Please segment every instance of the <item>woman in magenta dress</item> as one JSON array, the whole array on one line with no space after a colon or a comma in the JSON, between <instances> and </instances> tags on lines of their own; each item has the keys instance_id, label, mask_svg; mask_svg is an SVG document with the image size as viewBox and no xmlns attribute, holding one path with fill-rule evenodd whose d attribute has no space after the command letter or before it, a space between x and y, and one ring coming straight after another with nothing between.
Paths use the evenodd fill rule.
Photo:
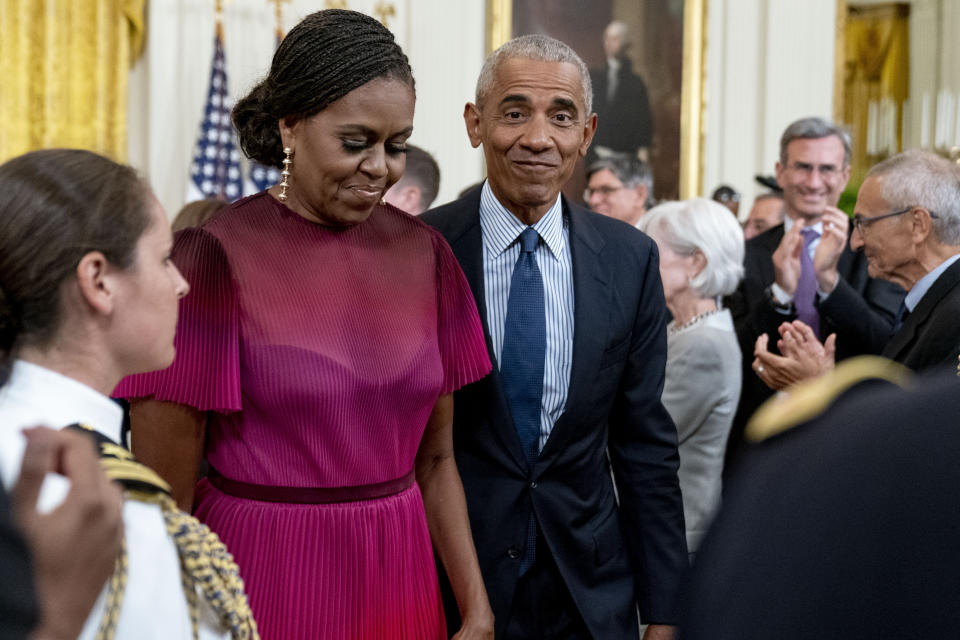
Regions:
<instances>
[{"instance_id":1,"label":"woman in magenta dress","mask_svg":"<svg viewBox=\"0 0 960 640\"><path fill-rule=\"evenodd\" d=\"M276 52L269 76L235 107L233 118L246 154L266 165L290 168L287 182L236 203L201 228L179 233L173 256L193 289L182 304L175 363L165 372L125 379L115 394L132 399L133 441L136 454L167 477L183 501L225 541L239 565L264 639L444 639L446 635L434 561L434 548L452 582L464 620L459 638L492 638L493 623L470 534L461 484L452 455L452 391L487 374L490 365L479 319L468 285L448 246L432 229L397 209L380 203L383 193L403 175L405 140L411 135L415 96L409 63L388 30L364 14L330 9L310 15L289 33ZM192 490L201 451L209 464L209 475Z\"/></svg>"}]
</instances>

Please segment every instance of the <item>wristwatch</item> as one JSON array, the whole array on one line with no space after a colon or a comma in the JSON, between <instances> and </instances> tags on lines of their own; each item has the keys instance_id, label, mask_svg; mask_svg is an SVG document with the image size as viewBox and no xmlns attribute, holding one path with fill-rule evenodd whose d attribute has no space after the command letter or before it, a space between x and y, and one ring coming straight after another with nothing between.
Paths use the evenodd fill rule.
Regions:
<instances>
[{"instance_id":1,"label":"wristwatch","mask_svg":"<svg viewBox=\"0 0 960 640\"><path fill-rule=\"evenodd\" d=\"M768 304L774 308L779 313L786 315L794 315L796 311L793 299L785 303L779 301L773 291L773 285L769 285L764 291L764 295Z\"/></svg>"}]
</instances>

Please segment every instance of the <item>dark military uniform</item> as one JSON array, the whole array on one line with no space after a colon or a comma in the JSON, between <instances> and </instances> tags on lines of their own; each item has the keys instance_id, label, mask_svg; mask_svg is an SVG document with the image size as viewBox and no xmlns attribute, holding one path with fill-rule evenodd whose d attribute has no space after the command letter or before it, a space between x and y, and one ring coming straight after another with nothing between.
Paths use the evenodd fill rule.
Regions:
<instances>
[{"instance_id":1,"label":"dark military uniform","mask_svg":"<svg viewBox=\"0 0 960 640\"><path fill-rule=\"evenodd\" d=\"M732 481L722 508L697 557L685 594L682 639L895 638L960 638L960 380L955 376L912 379L893 365L880 365L879 378L863 372L878 371L875 358L865 365L859 358L839 367L835 375L791 394L788 406L761 409L747 432L757 440Z\"/></svg>"}]
</instances>

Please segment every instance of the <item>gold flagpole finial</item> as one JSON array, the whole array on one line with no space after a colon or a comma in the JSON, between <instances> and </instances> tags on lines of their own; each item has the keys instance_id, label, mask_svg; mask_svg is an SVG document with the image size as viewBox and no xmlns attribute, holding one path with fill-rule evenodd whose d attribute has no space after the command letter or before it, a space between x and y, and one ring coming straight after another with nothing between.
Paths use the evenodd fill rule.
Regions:
<instances>
[{"instance_id":1,"label":"gold flagpole finial","mask_svg":"<svg viewBox=\"0 0 960 640\"><path fill-rule=\"evenodd\" d=\"M283 13L282 4L291 2L291 0L267 0L268 3L274 5L275 26L275 33L278 41L282 40L284 36L283 23Z\"/></svg>"},{"instance_id":2,"label":"gold flagpole finial","mask_svg":"<svg viewBox=\"0 0 960 640\"><path fill-rule=\"evenodd\" d=\"M380 21L385 28L389 28L388 21L396 15L396 10L394 4L381 0L375 5L373 12L373 16Z\"/></svg>"}]
</instances>

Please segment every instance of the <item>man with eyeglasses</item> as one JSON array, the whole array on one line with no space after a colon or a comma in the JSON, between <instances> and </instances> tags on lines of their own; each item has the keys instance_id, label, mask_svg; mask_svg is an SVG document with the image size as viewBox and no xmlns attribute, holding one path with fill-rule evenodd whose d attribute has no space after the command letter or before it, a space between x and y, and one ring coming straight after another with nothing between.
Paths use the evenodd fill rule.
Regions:
<instances>
[{"instance_id":1,"label":"man with eyeglasses","mask_svg":"<svg viewBox=\"0 0 960 640\"><path fill-rule=\"evenodd\" d=\"M584 200L594 212L621 220L633 226L637 226L639 221L653 201L653 175L649 165L644 161L627 157L621 158L611 157L594 162L588 167L587 174L588 186L584 193Z\"/></svg>"},{"instance_id":2,"label":"man with eyeglasses","mask_svg":"<svg viewBox=\"0 0 960 640\"><path fill-rule=\"evenodd\" d=\"M746 242L744 281L727 302L734 315L743 358L743 382L740 402L728 445L727 466L732 468L746 421L773 392L752 370L754 345L760 335L768 335L770 344L775 344L780 324L800 318L821 339L835 333L837 359L864 354L879 354L887 344L904 291L890 282L869 278L866 257L848 248L849 218L835 206L850 177L850 135L826 119L813 117L795 121L786 128L780 140L780 159L775 166L777 181L783 190L785 221ZM860 312L851 317L852 307Z\"/></svg>"},{"instance_id":3,"label":"man with eyeglasses","mask_svg":"<svg viewBox=\"0 0 960 640\"><path fill-rule=\"evenodd\" d=\"M892 335L881 354L917 371L955 366L960 356L960 332L957 328L960 317L960 167L934 154L917 149L896 155L871 169L859 190L850 241L851 249L862 251L868 261L870 275L898 284L907 291L897 316ZM786 341L784 357L775 356L758 347L753 367L760 377L775 389L786 376L792 380L814 377L832 367L833 361L806 327L798 326L780 331ZM862 300L851 298L847 303L847 312L837 317L841 324L855 325L857 316L869 312Z\"/></svg>"}]
</instances>

